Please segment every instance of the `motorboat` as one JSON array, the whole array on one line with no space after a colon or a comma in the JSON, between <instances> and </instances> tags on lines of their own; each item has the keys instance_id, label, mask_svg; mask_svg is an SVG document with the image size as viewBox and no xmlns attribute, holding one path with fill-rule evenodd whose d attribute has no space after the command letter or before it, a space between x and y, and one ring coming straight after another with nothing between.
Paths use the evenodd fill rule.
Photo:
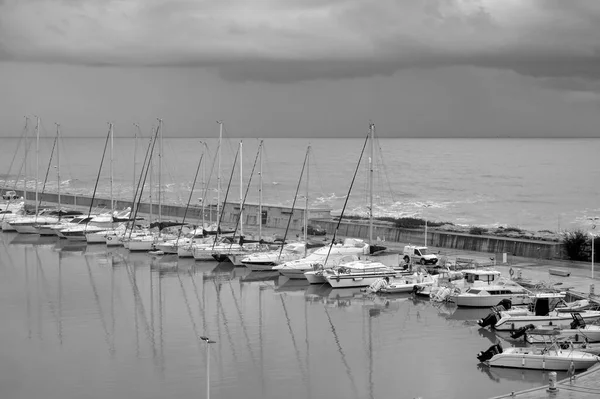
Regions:
<instances>
[{"instance_id":1,"label":"motorboat","mask_svg":"<svg viewBox=\"0 0 600 399\"><path fill-rule=\"evenodd\" d=\"M378 262L358 260L344 263L340 266L329 269L325 269L323 273L328 283L334 288L363 287L369 286L378 280L385 277L392 278L396 277L400 272L382 263Z\"/></svg>"},{"instance_id":2,"label":"motorboat","mask_svg":"<svg viewBox=\"0 0 600 399\"><path fill-rule=\"evenodd\" d=\"M491 367L501 367L544 370L568 371L583 370L587 369L600 361L600 357L593 354L581 351L575 350L570 347L563 349L564 348L555 341L543 347L536 346L530 347L515 347L503 348L500 343L495 344L490 347L486 351L482 351L477 354L477 359L481 362Z\"/></svg>"},{"instance_id":3,"label":"motorboat","mask_svg":"<svg viewBox=\"0 0 600 399\"><path fill-rule=\"evenodd\" d=\"M277 270L284 276L294 279L305 279L309 278L309 282L314 283L327 283L326 278L321 274L313 272L314 276L307 277L304 273L322 269L326 269L338 266L346 262L353 262L357 261L359 256L370 254L370 245L363 240L354 238L347 238L340 244L335 244L324 246L316 250L307 257L283 263L273 268L273 270ZM381 262L375 262L381 264Z\"/></svg>"},{"instance_id":4,"label":"motorboat","mask_svg":"<svg viewBox=\"0 0 600 399\"><path fill-rule=\"evenodd\" d=\"M252 271L256 271L273 270L273 267L286 262L300 259L306 256L308 251L306 242L298 241L296 242L291 242L284 245L283 248L270 251L248 254L241 259L241 263Z\"/></svg>"},{"instance_id":5,"label":"motorboat","mask_svg":"<svg viewBox=\"0 0 600 399\"><path fill-rule=\"evenodd\" d=\"M432 276L434 280L433 284L421 285L416 285L413 289L413 293L418 296L426 297L435 302L444 302L453 293L459 293L460 289L452 283L463 279L464 275L461 271L453 271L449 269L438 270L438 273Z\"/></svg>"},{"instance_id":6,"label":"motorboat","mask_svg":"<svg viewBox=\"0 0 600 399\"><path fill-rule=\"evenodd\" d=\"M514 331L522 327L530 325L569 326L572 319L571 313L555 310L558 304L564 303L565 293L546 292L531 294L531 303L526 307L507 308L493 306L489 315L484 318L476 322L482 327L490 326L496 330L501 331ZM585 310L580 312L581 317L587 324L600 319L600 311L590 310Z\"/></svg>"},{"instance_id":7,"label":"motorboat","mask_svg":"<svg viewBox=\"0 0 600 399\"><path fill-rule=\"evenodd\" d=\"M453 302L459 307L480 307L489 308L493 306L503 299L509 299L513 305L521 305L530 303L531 299L531 292L523 287L507 279L501 278L500 272L492 270L463 270L464 280L463 290L450 294L447 298L449 302Z\"/></svg>"},{"instance_id":8,"label":"motorboat","mask_svg":"<svg viewBox=\"0 0 600 399\"><path fill-rule=\"evenodd\" d=\"M423 287L434 284L435 276L418 272L416 272L411 275L406 275L398 277L391 282L384 285L372 291L386 294L405 293L409 293L413 291L415 287Z\"/></svg>"},{"instance_id":9,"label":"motorboat","mask_svg":"<svg viewBox=\"0 0 600 399\"><path fill-rule=\"evenodd\" d=\"M511 334L511 338L518 338L523 335L526 342L533 344L546 342L548 333L554 333L554 338L558 341L568 341L574 343L586 342L591 343L595 343L600 342L600 325L591 325L587 324L579 312L575 312L571 314L572 320L569 326L565 327L546 325L539 325L537 326L532 324L525 326Z\"/></svg>"}]
</instances>

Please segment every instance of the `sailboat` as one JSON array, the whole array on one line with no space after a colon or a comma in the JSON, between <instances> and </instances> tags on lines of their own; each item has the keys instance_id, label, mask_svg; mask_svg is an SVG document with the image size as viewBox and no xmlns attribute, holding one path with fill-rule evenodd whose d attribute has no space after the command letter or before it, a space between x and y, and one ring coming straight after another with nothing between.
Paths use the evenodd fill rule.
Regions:
<instances>
[{"instance_id":1,"label":"sailboat","mask_svg":"<svg viewBox=\"0 0 600 399\"><path fill-rule=\"evenodd\" d=\"M22 136L24 139L24 156L23 165L25 169L23 184L23 194L22 201L19 199L14 199L8 198L3 209L1 210L0 221L0 227L2 231L16 231L10 224L10 222L22 217L25 212L25 205L27 194L27 181L26 177L27 173L27 166L28 142L27 138L29 117L25 117L25 123ZM15 189L16 187L20 176L17 176L15 183ZM5 192L3 198L9 193L11 192ZM16 157L18 153L18 149L14 156ZM8 173L10 175L10 169Z\"/></svg>"},{"instance_id":2,"label":"sailboat","mask_svg":"<svg viewBox=\"0 0 600 399\"><path fill-rule=\"evenodd\" d=\"M37 122L36 123L36 172L35 195L35 214L30 216L25 216L18 218L11 222L9 222L10 226L15 229L18 233L27 234L38 234L40 225L57 223L58 219L55 211L46 209L40 212L39 205L39 193L38 189L39 175L39 140L40 118L36 117Z\"/></svg>"},{"instance_id":3,"label":"sailboat","mask_svg":"<svg viewBox=\"0 0 600 399\"><path fill-rule=\"evenodd\" d=\"M393 279L401 272L378 261L370 260L352 260L352 261L340 263L337 267L323 270L323 276L333 288L360 287L369 286L375 282L383 278ZM370 142L369 173L369 195L370 199L369 214L369 236L370 254L380 251L382 251L386 248L372 245L373 241L373 173L375 126L371 123L369 129L369 134L367 138ZM349 194L346 199L347 204ZM366 147L367 141L364 142ZM360 163L360 158L357 169Z\"/></svg>"},{"instance_id":4,"label":"sailboat","mask_svg":"<svg viewBox=\"0 0 600 399\"><path fill-rule=\"evenodd\" d=\"M306 168L306 182L305 205L303 223L303 230L304 234L303 241L288 243L283 246L271 251L263 251L251 254L241 259L240 263L253 271L264 270L278 270L281 274L281 269L290 262L304 258L311 252L322 246L322 244L310 244L307 239L308 204L309 200L309 162L311 150L311 146L308 146L294 201L293 209L298 191ZM293 211L288 218L288 227L293 215ZM287 236L287 230L284 239L284 243Z\"/></svg>"}]
</instances>

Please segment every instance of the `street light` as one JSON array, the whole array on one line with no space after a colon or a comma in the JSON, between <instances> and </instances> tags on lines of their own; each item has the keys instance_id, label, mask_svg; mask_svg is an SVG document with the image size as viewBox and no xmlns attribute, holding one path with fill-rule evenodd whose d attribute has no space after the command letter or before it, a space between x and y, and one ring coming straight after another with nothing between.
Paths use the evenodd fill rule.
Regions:
<instances>
[{"instance_id":1,"label":"street light","mask_svg":"<svg viewBox=\"0 0 600 399\"><path fill-rule=\"evenodd\" d=\"M424 240L424 246L427 246L427 217L425 216L425 223ZM422 204L424 205L420 205L420 207L425 208L427 208L431 207L431 204Z\"/></svg>"},{"instance_id":2,"label":"street light","mask_svg":"<svg viewBox=\"0 0 600 399\"><path fill-rule=\"evenodd\" d=\"M591 275L593 279L594 277L594 247L595 235L591 232L590 232L592 244L591 261ZM600 219L600 217L588 217L590 218L586 218L592 222L592 229L593 231L596 227L595 221L599 219Z\"/></svg>"},{"instance_id":3,"label":"street light","mask_svg":"<svg viewBox=\"0 0 600 399\"><path fill-rule=\"evenodd\" d=\"M206 342L206 362L207 366L206 389L206 398L209 399L210 397L210 347L209 343L210 344L216 343L216 341L211 340L207 337L205 336L201 336L200 339Z\"/></svg>"}]
</instances>

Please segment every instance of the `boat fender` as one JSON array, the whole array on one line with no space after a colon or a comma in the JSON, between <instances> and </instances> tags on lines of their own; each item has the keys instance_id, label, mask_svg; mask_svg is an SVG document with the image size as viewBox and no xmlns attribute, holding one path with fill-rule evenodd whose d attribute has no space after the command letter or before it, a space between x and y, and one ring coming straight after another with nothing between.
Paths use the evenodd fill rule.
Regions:
<instances>
[{"instance_id":1,"label":"boat fender","mask_svg":"<svg viewBox=\"0 0 600 399\"><path fill-rule=\"evenodd\" d=\"M512 267L511 267L509 271L510 276L513 277L514 275L514 271Z\"/></svg>"}]
</instances>

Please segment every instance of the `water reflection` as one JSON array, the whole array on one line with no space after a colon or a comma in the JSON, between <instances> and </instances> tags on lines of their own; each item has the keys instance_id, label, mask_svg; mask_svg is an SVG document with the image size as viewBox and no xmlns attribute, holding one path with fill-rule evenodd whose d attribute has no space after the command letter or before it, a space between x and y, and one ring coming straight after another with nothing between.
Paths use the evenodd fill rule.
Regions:
<instances>
[{"instance_id":1,"label":"water reflection","mask_svg":"<svg viewBox=\"0 0 600 399\"><path fill-rule=\"evenodd\" d=\"M0 335L6 344L0 350L3 358L16 360L23 377L18 380L21 397L74 398L85 397L178 398L196 397L205 386L206 350L200 337L207 336L216 341L210 350L212 394L216 397L292 397L369 398L398 396L400 386L403 397L454 397L477 398L482 391L491 397L539 383L539 374L511 377L478 369L475 354L488 346L495 337L463 323L448 323L452 310L409 295L378 296L357 288L335 290L327 285L310 285L303 281L285 279L272 272L254 272L227 263L201 262L169 256L156 257L146 253L131 253L123 248L108 248L102 245L88 246L56 239L49 245L47 241L26 240L26 244L11 244L15 237L3 234L0 249L0 314L12 324L10 329L0 329ZM69 376L82 374L82 364L86 374L95 376L88 384L73 384ZM423 369L436 380L436 384L421 384ZM50 384L46 375L49 367L61 370ZM455 382L469 379L472 392Z\"/></svg>"}]
</instances>

